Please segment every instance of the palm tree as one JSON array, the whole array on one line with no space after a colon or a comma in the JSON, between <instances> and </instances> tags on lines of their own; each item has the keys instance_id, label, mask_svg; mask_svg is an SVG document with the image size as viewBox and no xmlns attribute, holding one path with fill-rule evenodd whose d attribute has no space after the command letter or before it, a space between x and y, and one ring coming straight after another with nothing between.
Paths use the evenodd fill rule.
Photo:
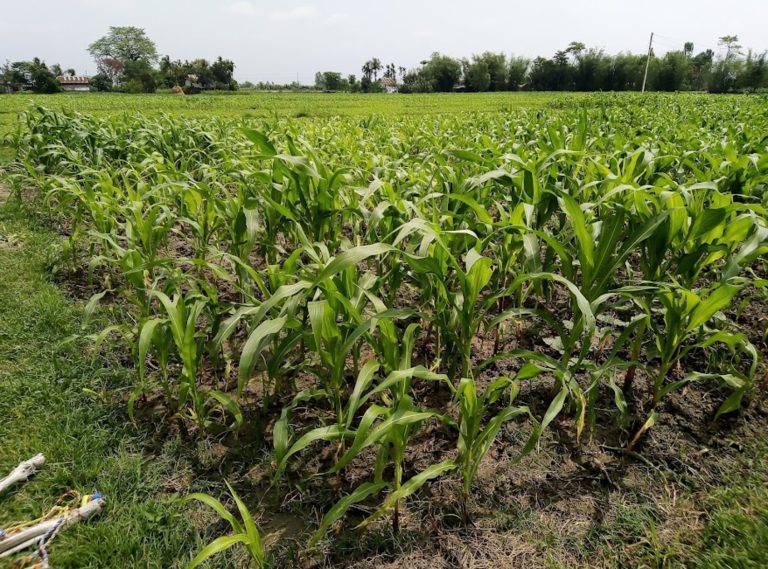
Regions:
<instances>
[{"instance_id":1,"label":"palm tree","mask_svg":"<svg viewBox=\"0 0 768 569\"><path fill-rule=\"evenodd\" d=\"M378 80L378 72L383 68L382 65L381 61L377 58L373 58L370 63L371 63L371 69L373 73L374 77L374 81Z\"/></svg>"},{"instance_id":2,"label":"palm tree","mask_svg":"<svg viewBox=\"0 0 768 569\"><path fill-rule=\"evenodd\" d=\"M719 38L719 45L723 45L727 47L726 60L728 60L734 55L740 54L742 46L738 44L739 38L735 35L727 35Z\"/></svg>"},{"instance_id":3,"label":"palm tree","mask_svg":"<svg viewBox=\"0 0 768 569\"><path fill-rule=\"evenodd\" d=\"M373 71L372 70L372 62L370 61L366 61L362 67L361 69L364 77L370 80Z\"/></svg>"}]
</instances>

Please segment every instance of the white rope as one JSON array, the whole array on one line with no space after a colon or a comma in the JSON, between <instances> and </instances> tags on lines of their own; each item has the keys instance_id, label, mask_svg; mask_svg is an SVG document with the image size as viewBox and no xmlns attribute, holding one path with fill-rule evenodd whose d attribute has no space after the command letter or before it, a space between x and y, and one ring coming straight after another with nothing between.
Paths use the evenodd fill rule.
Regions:
<instances>
[{"instance_id":1,"label":"white rope","mask_svg":"<svg viewBox=\"0 0 768 569\"><path fill-rule=\"evenodd\" d=\"M51 538L57 532L66 528L82 520L86 520L101 511L105 503L105 499L100 497L89 502L83 506L63 515L0 538L0 558L5 557L34 545L42 538L50 534Z\"/></svg>"}]
</instances>

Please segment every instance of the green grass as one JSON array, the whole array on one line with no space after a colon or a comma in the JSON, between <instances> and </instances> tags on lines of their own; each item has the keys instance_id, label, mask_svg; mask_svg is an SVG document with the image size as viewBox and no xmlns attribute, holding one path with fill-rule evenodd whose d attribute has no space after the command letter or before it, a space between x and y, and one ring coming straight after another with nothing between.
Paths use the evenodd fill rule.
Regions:
<instances>
[{"instance_id":1,"label":"green grass","mask_svg":"<svg viewBox=\"0 0 768 569\"><path fill-rule=\"evenodd\" d=\"M128 372L118 364L106 365L102 359L90 357L81 341L62 346L63 339L80 331L81 311L50 283L44 271L46 252L57 236L32 226L13 202L0 208L0 273L4 278L0 291L0 389L0 471L4 477L18 462L42 451L48 460L41 473L0 498L0 528L14 522L35 519L68 489L85 494L99 491L106 495L108 506L99 518L62 532L49 548L56 568L77 567L175 567L190 558L197 546L195 531L166 485L178 472L177 460L170 454L148 455L134 428L128 423L123 403L99 396L121 388Z\"/></svg>"},{"instance_id":2,"label":"green grass","mask_svg":"<svg viewBox=\"0 0 768 569\"><path fill-rule=\"evenodd\" d=\"M756 442L754 447L747 449L746 455L726 476L721 487L714 488L702 498L709 518L708 525L693 545L692 564L703 569L755 569L768 567L768 444L764 440Z\"/></svg>"}]
</instances>

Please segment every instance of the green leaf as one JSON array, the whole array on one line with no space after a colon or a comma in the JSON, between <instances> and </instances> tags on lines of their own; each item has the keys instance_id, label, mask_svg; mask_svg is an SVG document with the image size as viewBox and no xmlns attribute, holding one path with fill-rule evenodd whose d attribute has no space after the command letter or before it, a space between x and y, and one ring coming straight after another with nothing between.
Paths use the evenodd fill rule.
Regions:
<instances>
[{"instance_id":1,"label":"green leaf","mask_svg":"<svg viewBox=\"0 0 768 569\"><path fill-rule=\"evenodd\" d=\"M579 204L570 196L562 193L561 198L564 210L570 219L579 247L579 255L582 265L582 270L587 277L585 278L591 278L592 272L594 265L594 242L590 231L587 226L585 215Z\"/></svg>"},{"instance_id":2,"label":"green leaf","mask_svg":"<svg viewBox=\"0 0 768 569\"><path fill-rule=\"evenodd\" d=\"M695 243L714 229L723 226L728 213L727 208L709 208L703 210L695 217L688 234L688 238Z\"/></svg>"},{"instance_id":3,"label":"green leaf","mask_svg":"<svg viewBox=\"0 0 768 569\"><path fill-rule=\"evenodd\" d=\"M264 321L252 331L242 350L239 366L238 393L242 393L246 382L249 378L255 366L257 359L263 350L267 345L272 336L280 332L285 326L287 319L286 317L280 317L275 319Z\"/></svg>"},{"instance_id":4,"label":"green leaf","mask_svg":"<svg viewBox=\"0 0 768 569\"><path fill-rule=\"evenodd\" d=\"M254 143L259 149L262 152L268 156L272 157L278 154L274 146L265 134L255 130L244 127L240 129L250 141Z\"/></svg>"},{"instance_id":5,"label":"green leaf","mask_svg":"<svg viewBox=\"0 0 768 569\"><path fill-rule=\"evenodd\" d=\"M222 519L226 520L235 531L240 531L240 526L234 517L219 500L207 494L201 493L194 493L185 497L183 501L188 502L194 500L199 501L212 508Z\"/></svg>"},{"instance_id":6,"label":"green leaf","mask_svg":"<svg viewBox=\"0 0 768 569\"><path fill-rule=\"evenodd\" d=\"M284 455L277 466L276 473L276 477L282 474L287 464L287 460L293 455L304 449L314 442L321 440L329 441L341 439L350 433L342 429L337 425L330 425L332 426L319 427L311 430L298 439Z\"/></svg>"},{"instance_id":7,"label":"green leaf","mask_svg":"<svg viewBox=\"0 0 768 569\"><path fill-rule=\"evenodd\" d=\"M239 406L232 397L221 391L217 390L211 390L207 392L207 396L211 397L220 403L228 413L232 416L235 421L235 427L240 428L243 424L243 416Z\"/></svg>"},{"instance_id":8,"label":"green leaf","mask_svg":"<svg viewBox=\"0 0 768 569\"><path fill-rule=\"evenodd\" d=\"M163 319L155 318L144 322L141 328L138 347L139 351L139 375L140 379L144 379L146 368L146 361L149 350L153 340L156 328L167 321Z\"/></svg>"},{"instance_id":9,"label":"green leaf","mask_svg":"<svg viewBox=\"0 0 768 569\"><path fill-rule=\"evenodd\" d=\"M417 491L427 482L457 468L456 463L452 460L448 460L431 466L408 480L399 488L388 495L381 508L358 525L357 528L363 528L371 522L392 511L396 504L400 500L412 494Z\"/></svg>"},{"instance_id":10,"label":"green leaf","mask_svg":"<svg viewBox=\"0 0 768 569\"><path fill-rule=\"evenodd\" d=\"M373 360L366 363L360 371L351 395L347 404L346 416L347 414L346 426L349 428L359 407L367 398L362 399L364 391L368 388L380 366L376 361Z\"/></svg>"},{"instance_id":11,"label":"green leaf","mask_svg":"<svg viewBox=\"0 0 768 569\"><path fill-rule=\"evenodd\" d=\"M244 543L246 540L246 534L237 534L235 535L219 537L210 543L201 550L190 563L189 569L193 569L211 557L239 543Z\"/></svg>"},{"instance_id":12,"label":"green leaf","mask_svg":"<svg viewBox=\"0 0 768 569\"><path fill-rule=\"evenodd\" d=\"M239 497L231 485L227 481L227 487L235 502L244 525L248 544L252 547L248 548L253 552L257 552L257 562L263 563L264 553L260 533L254 522L249 510Z\"/></svg>"},{"instance_id":13,"label":"green leaf","mask_svg":"<svg viewBox=\"0 0 768 569\"><path fill-rule=\"evenodd\" d=\"M393 247L384 243L371 244L352 248L345 251L333 259L319 274L314 281L318 283L332 277L350 267L355 266L362 261L372 256L380 255L393 250Z\"/></svg>"},{"instance_id":14,"label":"green leaf","mask_svg":"<svg viewBox=\"0 0 768 569\"><path fill-rule=\"evenodd\" d=\"M112 291L108 289L96 294L92 295L87 304L84 310L83 323L84 326L89 322L93 315L100 302L104 297L106 295Z\"/></svg>"},{"instance_id":15,"label":"green leaf","mask_svg":"<svg viewBox=\"0 0 768 569\"><path fill-rule=\"evenodd\" d=\"M330 526L344 515L349 509L353 505L363 501L370 496L378 493L387 487L387 483L383 482L374 483L366 482L358 487L350 494L338 501L324 517L319 528L309 542L309 547L314 547L317 543L325 534Z\"/></svg>"},{"instance_id":16,"label":"green leaf","mask_svg":"<svg viewBox=\"0 0 768 569\"><path fill-rule=\"evenodd\" d=\"M741 288L740 286L725 284L721 284L715 290L711 292L707 299L703 300L696 305L691 314L687 327L687 331L692 331L697 329L708 321L716 312L729 305L735 295Z\"/></svg>"},{"instance_id":17,"label":"green leaf","mask_svg":"<svg viewBox=\"0 0 768 569\"><path fill-rule=\"evenodd\" d=\"M449 151L449 154L459 159L475 163L482 164L484 161L482 157L478 154L468 150L454 149Z\"/></svg>"}]
</instances>

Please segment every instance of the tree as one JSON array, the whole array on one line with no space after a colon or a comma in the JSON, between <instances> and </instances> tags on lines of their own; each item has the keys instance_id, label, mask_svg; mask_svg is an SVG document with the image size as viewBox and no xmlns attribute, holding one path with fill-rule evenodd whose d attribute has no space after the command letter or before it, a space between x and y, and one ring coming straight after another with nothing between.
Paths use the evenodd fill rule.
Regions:
<instances>
[{"instance_id":1,"label":"tree","mask_svg":"<svg viewBox=\"0 0 768 569\"><path fill-rule=\"evenodd\" d=\"M689 58L693 56L694 47L694 43L692 42L685 42L684 46L683 53Z\"/></svg>"},{"instance_id":2,"label":"tree","mask_svg":"<svg viewBox=\"0 0 768 569\"><path fill-rule=\"evenodd\" d=\"M732 57L741 53L742 46L738 44L738 35L727 35L719 38L719 45L726 46L727 50L726 54L725 59L728 60Z\"/></svg>"},{"instance_id":3,"label":"tree","mask_svg":"<svg viewBox=\"0 0 768 569\"><path fill-rule=\"evenodd\" d=\"M10 61L6 61L6 64L0 68L0 84L5 88L13 92L21 90L24 86L26 82L26 76L17 68L18 62L12 64Z\"/></svg>"},{"instance_id":4,"label":"tree","mask_svg":"<svg viewBox=\"0 0 768 569\"><path fill-rule=\"evenodd\" d=\"M464 72L465 86L468 91L475 92L483 92L488 91L491 81L491 76L487 62L475 60L473 63L465 62Z\"/></svg>"},{"instance_id":5,"label":"tree","mask_svg":"<svg viewBox=\"0 0 768 569\"><path fill-rule=\"evenodd\" d=\"M323 72L323 83L325 87L325 90L332 91L338 91L342 90L342 74L339 72L325 71L327 72Z\"/></svg>"},{"instance_id":6,"label":"tree","mask_svg":"<svg viewBox=\"0 0 768 569\"><path fill-rule=\"evenodd\" d=\"M110 27L109 33L91 44L87 49L96 62L100 73L108 75L114 80L119 79L119 75L113 76L116 68L115 60L124 66L131 62L142 62L149 66L155 63L158 57L155 44L146 34L144 30L140 28L128 26L129 27Z\"/></svg>"},{"instance_id":7,"label":"tree","mask_svg":"<svg viewBox=\"0 0 768 569\"><path fill-rule=\"evenodd\" d=\"M371 65L371 61L369 60L364 63L361 69L363 76L363 78L368 80L369 81L371 80L372 74L373 73Z\"/></svg>"},{"instance_id":8,"label":"tree","mask_svg":"<svg viewBox=\"0 0 768 569\"><path fill-rule=\"evenodd\" d=\"M605 89L615 91L638 90L641 88L644 72L646 60L646 56L627 53L620 53L612 58L610 73L605 82ZM649 75L652 79L653 75L649 69Z\"/></svg>"},{"instance_id":9,"label":"tree","mask_svg":"<svg viewBox=\"0 0 768 569\"><path fill-rule=\"evenodd\" d=\"M107 76L113 84L118 83L125 67L122 61L115 58L109 57L102 59L98 67L99 73Z\"/></svg>"},{"instance_id":10,"label":"tree","mask_svg":"<svg viewBox=\"0 0 768 569\"><path fill-rule=\"evenodd\" d=\"M158 73L153 69L149 63L143 60L126 60L123 72L120 86L123 91L131 93L152 93L156 91L158 80Z\"/></svg>"},{"instance_id":11,"label":"tree","mask_svg":"<svg viewBox=\"0 0 768 569\"><path fill-rule=\"evenodd\" d=\"M548 59L541 57L534 59L530 72L530 83L534 90L541 90L556 91L569 90L573 88L572 78L573 74L573 67L569 64L568 52L561 50L555 53L553 59Z\"/></svg>"},{"instance_id":12,"label":"tree","mask_svg":"<svg viewBox=\"0 0 768 569\"><path fill-rule=\"evenodd\" d=\"M719 45L726 47L726 54L713 65L709 85L709 91L717 93L726 93L735 90L737 87L742 64L738 57L741 53L741 45L738 44L738 36L734 35L727 35L719 38Z\"/></svg>"},{"instance_id":13,"label":"tree","mask_svg":"<svg viewBox=\"0 0 768 569\"><path fill-rule=\"evenodd\" d=\"M530 60L523 57L511 57L509 61L507 76L507 81L506 88L513 91L518 91L525 83L528 76L528 70L530 66Z\"/></svg>"},{"instance_id":14,"label":"tree","mask_svg":"<svg viewBox=\"0 0 768 569\"><path fill-rule=\"evenodd\" d=\"M653 85L656 90L665 91L678 91L683 89L686 79L689 74L690 60L682 51L673 51L667 53L661 61Z\"/></svg>"},{"instance_id":15,"label":"tree","mask_svg":"<svg viewBox=\"0 0 768 569\"><path fill-rule=\"evenodd\" d=\"M373 74L373 79L374 81L378 81L378 72L382 69L382 65L381 61L377 58L373 58L371 61L371 70Z\"/></svg>"},{"instance_id":16,"label":"tree","mask_svg":"<svg viewBox=\"0 0 768 569\"><path fill-rule=\"evenodd\" d=\"M318 71L315 75L314 83L317 90L324 90L326 89L325 80L323 72Z\"/></svg>"},{"instance_id":17,"label":"tree","mask_svg":"<svg viewBox=\"0 0 768 569\"><path fill-rule=\"evenodd\" d=\"M473 62L477 64L483 63L487 68L489 76L489 84L486 90L493 91L501 91L506 89L508 72L506 56L502 53L485 52L482 54L473 56Z\"/></svg>"},{"instance_id":18,"label":"tree","mask_svg":"<svg viewBox=\"0 0 768 569\"><path fill-rule=\"evenodd\" d=\"M708 87L708 91L712 93L728 93L734 91L737 85L738 74L736 70L736 61L732 61L724 57L713 64Z\"/></svg>"},{"instance_id":19,"label":"tree","mask_svg":"<svg viewBox=\"0 0 768 569\"><path fill-rule=\"evenodd\" d=\"M234 80L233 75L235 66L234 61L223 59L220 55L215 62L210 65L210 73L213 79L213 83L212 88L224 90L235 90L237 87L237 82Z\"/></svg>"},{"instance_id":20,"label":"tree","mask_svg":"<svg viewBox=\"0 0 768 569\"><path fill-rule=\"evenodd\" d=\"M399 93L429 93L434 91L433 82L424 72L423 68L418 70L410 70L403 75L402 82L399 89Z\"/></svg>"},{"instance_id":21,"label":"tree","mask_svg":"<svg viewBox=\"0 0 768 569\"><path fill-rule=\"evenodd\" d=\"M443 92L451 92L460 80L462 71L460 62L448 56L444 56L436 52L432 54L431 58L426 62L421 71L424 75L432 84L434 91Z\"/></svg>"},{"instance_id":22,"label":"tree","mask_svg":"<svg viewBox=\"0 0 768 569\"><path fill-rule=\"evenodd\" d=\"M763 88L768 87L768 65L765 52L759 55L754 55L750 49L737 82L739 90L752 91Z\"/></svg>"},{"instance_id":23,"label":"tree","mask_svg":"<svg viewBox=\"0 0 768 569\"><path fill-rule=\"evenodd\" d=\"M2 70L3 80L12 90L22 90L26 89L31 90L37 93L53 93L60 92L61 88L55 76L43 61L35 57L32 61L20 61L12 63L7 63Z\"/></svg>"},{"instance_id":24,"label":"tree","mask_svg":"<svg viewBox=\"0 0 768 569\"><path fill-rule=\"evenodd\" d=\"M100 73L90 78L90 84L91 90L101 92L108 92L112 90L113 86L112 80L105 74Z\"/></svg>"},{"instance_id":25,"label":"tree","mask_svg":"<svg viewBox=\"0 0 768 569\"><path fill-rule=\"evenodd\" d=\"M610 82L611 70L611 63L609 58L604 54L602 50L592 48L588 49L585 48L572 51L575 58L574 70L571 74L573 88L578 91L592 91L607 90Z\"/></svg>"},{"instance_id":26,"label":"tree","mask_svg":"<svg viewBox=\"0 0 768 569\"><path fill-rule=\"evenodd\" d=\"M368 78L369 82L374 82L378 80L378 72L383 69L381 61L375 57L370 60L366 61L361 68L364 78Z\"/></svg>"},{"instance_id":27,"label":"tree","mask_svg":"<svg viewBox=\"0 0 768 569\"><path fill-rule=\"evenodd\" d=\"M586 50L585 44L581 42L576 42L574 41L569 44L564 53L571 53L577 61L580 58L582 53Z\"/></svg>"}]
</instances>

